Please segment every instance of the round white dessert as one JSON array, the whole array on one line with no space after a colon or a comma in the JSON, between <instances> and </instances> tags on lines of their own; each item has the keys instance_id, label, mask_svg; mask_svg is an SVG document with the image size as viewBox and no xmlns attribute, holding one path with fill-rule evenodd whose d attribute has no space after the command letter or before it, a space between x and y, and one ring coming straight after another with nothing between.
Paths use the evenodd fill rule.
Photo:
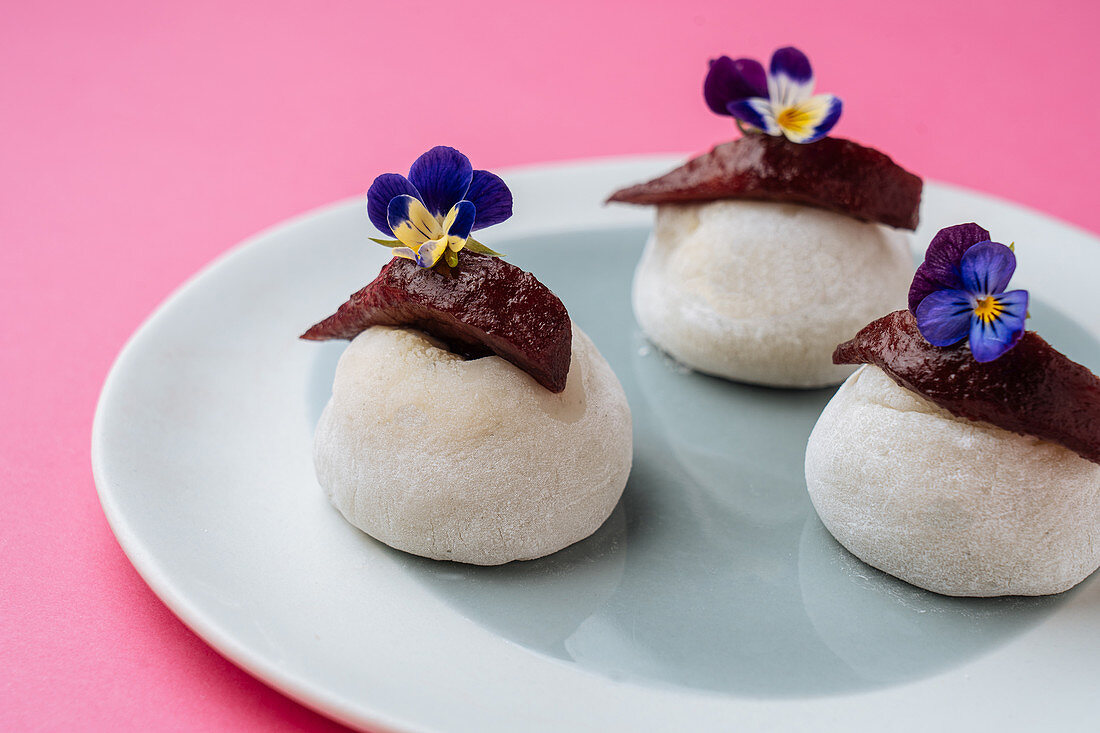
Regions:
<instances>
[{"instance_id":1,"label":"round white dessert","mask_svg":"<svg viewBox=\"0 0 1100 733\"><path fill-rule=\"evenodd\" d=\"M854 370L852 366L832 364L831 356L836 345L852 337L863 326L883 314L904 307L914 267L905 233L877 223L862 222L841 214L798 204L733 200L695 204L665 204L657 207L655 227L637 268L633 288L634 313L644 332L658 347L695 370L735 380L772 386L808 388L838 384Z\"/></svg>"},{"instance_id":2,"label":"round white dessert","mask_svg":"<svg viewBox=\"0 0 1100 733\"><path fill-rule=\"evenodd\" d=\"M464 361L418 330L375 326L356 336L342 356L336 370L332 397L322 414L315 435L314 460L318 478L332 502L353 525L392 547L424 557L490 565L545 556L591 535L611 513L623 491L632 462L632 419L622 386L591 341L574 324L570 370L565 391L554 395L517 367L496 356Z\"/></svg>"},{"instance_id":3,"label":"round white dessert","mask_svg":"<svg viewBox=\"0 0 1100 733\"><path fill-rule=\"evenodd\" d=\"M958 418L917 394L897 385L883 370L866 364L846 381L826 407L813 430L807 446L805 469L809 494L821 520L839 542L864 562L917 586L948 596L1042 595L1058 593L1071 588L1100 567L1100 466L1061 446L985 424Z\"/></svg>"}]
</instances>

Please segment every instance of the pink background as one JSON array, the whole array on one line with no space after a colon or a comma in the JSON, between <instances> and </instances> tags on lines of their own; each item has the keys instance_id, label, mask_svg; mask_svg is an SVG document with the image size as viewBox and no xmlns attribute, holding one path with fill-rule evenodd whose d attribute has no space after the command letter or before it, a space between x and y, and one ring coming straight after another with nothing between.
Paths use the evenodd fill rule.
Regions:
<instances>
[{"instance_id":1,"label":"pink background","mask_svg":"<svg viewBox=\"0 0 1100 733\"><path fill-rule=\"evenodd\" d=\"M339 728L250 678L205 645L156 600L119 550L98 505L89 465L89 430L100 385L123 342L164 297L209 260L263 227L318 205L364 191L376 173L405 170L415 155L438 142L460 147L480 168L639 152L701 150L733 135L731 124L705 110L700 91L707 58L722 53L765 57L778 45L795 44L810 52L822 90L842 95L846 110L835 132L877 146L917 173L1008 197L1100 232L1095 165L1100 158L1097 11L1088 0L1041 4L962 0L814 2L486 2L171 3L121 2L8 2L0 13L0 481L4 514L0 539L0 729L335 730Z\"/></svg>"}]
</instances>

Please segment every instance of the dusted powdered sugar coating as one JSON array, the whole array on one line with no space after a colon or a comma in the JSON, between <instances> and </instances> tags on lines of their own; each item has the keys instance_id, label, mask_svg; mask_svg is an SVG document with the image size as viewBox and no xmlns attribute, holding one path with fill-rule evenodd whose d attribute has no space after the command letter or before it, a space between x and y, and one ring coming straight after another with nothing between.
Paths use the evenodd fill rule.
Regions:
<instances>
[{"instance_id":1,"label":"dusted powdered sugar coating","mask_svg":"<svg viewBox=\"0 0 1100 733\"><path fill-rule=\"evenodd\" d=\"M847 380L823 411L809 439L805 464L808 491L822 521L838 541L864 562L922 588L951 596L1045 595L1062 592L1076 585L1100 566L1100 466L1061 446L957 417L899 385L877 367L866 364Z\"/></svg>"},{"instance_id":2,"label":"dusted powdered sugar coating","mask_svg":"<svg viewBox=\"0 0 1100 733\"><path fill-rule=\"evenodd\" d=\"M718 201L701 204L666 204L657 208L656 226L637 269L633 289L634 314L645 333L657 345L692 369L735 380L773 386L809 388L841 383L854 369L832 363L833 348L878 316L904 305L913 269L906 234L879 224L860 222L841 214L794 204L746 201Z\"/></svg>"},{"instance_id":3,"label":"dusted powdered sugar coating","mask_svg":"<svg viewBox=\"0 0 1100 733\"><path fill-rule=\"evenodd\" d=\"M468 361L443 349L419 331L374 325L353 340L338 364L331 398L316 429L314 456L318 478L333 503L352 524L390 546L425 557L485 565L542 557L589 536L607 519L623 491L632 462L632 428L629 407L618 380L590 340L574 324L571 365L565 390L555 395L524 372L495 355Z\"/></svg>"}]
</instances>

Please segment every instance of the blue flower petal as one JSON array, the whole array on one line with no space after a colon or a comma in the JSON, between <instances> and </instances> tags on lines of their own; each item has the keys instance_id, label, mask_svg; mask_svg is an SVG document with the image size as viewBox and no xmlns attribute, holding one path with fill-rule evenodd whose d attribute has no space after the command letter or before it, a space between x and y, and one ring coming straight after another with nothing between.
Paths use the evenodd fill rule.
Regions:
<instances>
[{"instance_id":1,"label":"blue flower petal","mask_svg":"<svg viewBox=\"0 0 1100 733\"><path fill-rule=\"evenodd\" d=\"M918 306L924 298L934 291L944 289L959 289L963 287L959 272L959 267L963 253L973 245L990 239L989 232L973 222L944 228L939 231L932 240L927 249L924 262L917 268L909 293L908 300L909 310L915 314Z\"/></svg>"},{"instance_id":2,"label":"blue flower petal","mask_svg":"<svg viewBox=\"0 0 1100 733\"><path fill-rule=\"evenodd\" d=\"M451 237L457 237L463 240L469 237L475 218L477 210L474 204L465 199L454 206L444 221L443 228L446 234Z\"/></svg>"},{"instance_id":3,"label":"blue flower petal","mask_svg":"<svg viewBox=\"0 0 1100 733\"><path fill-rule=\"evenodd\" d=\"M839 120L843 110L843 105L842 100L834 95L819 95L825 99L823 103L827 105L827 111L824 118L817 126L810 138L804 142L812 142L824 138L829 133Z\"/></svg>"},{"instance_id":4,"label":"blue flower petal","mask_svg":"<svg viewBox=\"0 0 1100 733\"><path fill-rule=\"evenodd\" d=\"M996 300L1004 308L999 315L991 319L983 319L976 316L972 316L969 340L970 350L976 361L984 363L995 360L1014 346L1024 334L1028 301L1029 297L1027 291L1017 290L996 296Z\"/></svg>"},{"instance_id":5,"label":"blue flower petal","mask_svg":"<svg viewBox=\"0 0 1100 733\"><path fill-rule=\"evenodd\" d=\"M472 229L477 230L502 222L510 218L513 212L513 197L508 187L500 177L490 172L482 170L475 170L468 190L464 199L473 203L476 208L477 215Z\"/></svg>"},{"instance_id":6,"label":"blue flower petal","mask_svg":"<svg viewBox=\"0 0 1100 733\"><path fill-rule=\"evenodd\" d=\"M393 234L388 222L388 209L390 201L398 196L408 195L419 199L419 194L415 187L402 175L390 173L381 175L375 178L367 193L367 209L370 220L378 230L384 233Z\"/></svg>"},{"instance_id":7,"label":"blue flower petal","mask_svg":"<svg viewBox=\"0 0 1100 733\"><path fill-rule=\"evenodd\" d=\"M959 270L964 289L976 295L989 295L1004 292L1016 268L1016 257L1010 248L1002 244L986 240L972 246L962 255Z\"/></svg>"},{"instance_id":8,"label":"blue flower petal","mask_svg":"<svg viewBox=\"0 0 1100 733\"><path fill-rule=\"evenodd\" d=\"M411 166L408 178L420 193L420 197L430 213L437 216L443 216L457 203L464 198L471 184L473 172L469 159L456 149L444 146L437 146L420 156Z\"/></svg>"},{"instance_id":9,"label":"blue flower petal","mask_svg":"<svg viewBox=\"0 0 1100 733\"><path fill-rule=\"evenodd\" d=\"M814 79L811 65L805 54L793 46L777 49L771 58L769 76L769 95L773 104L777 107L785 107L794 105L810 96L814 86Z\"/></svg>"},{"instance_id":10,"label":"blue flower petal","mask_svg":"<svg viewBox=\"0 0 1100 733\"><path fill-rule=\"evenodd\" d=\"M779 48L773 53L770 64L770 73L774 76L784 75L796 83L803 84L813 79L812 67L807 56L800 50L792 46Z\"/></svg>"},{"instance_id":11,"label":"blue flower petal","mask_svg":"<svg viewBox=\"0 0 1100 733\"><path fill-rule=\"evenodd\" d=\"M441 240L432 240L424 243L417 249L416 257L416 261L419 266L426 268L434 266L446 250L447 246L445 241Z\"/></svg>"},{"instance_id":12,"label":"blue flower petal","mask_svg":"<svg viewBox=\"0 0 1100 733\"><path fill-rule=\"evenodd\" d=\"M704 97L709 108L718 115L729 115L728 104L748 97L767 97L768 93L766 73L762 65L756 60L744 58L734 60L725 55L711 61L704 83Z\"/></svg>"},{"instance_id":13,"label":"blue flower petal","mask_svg":"<svg viewBox=\"0 0 1100 733\"><path fill-rule=\"evenodd\" d=\"M966 336L971 326L971 317L973 313L973 305L969 294L960 290L937 290L924 298L917 308L915 314L918 328L926 340L934 346L941 347L956 343Z\"/></svg>"},{"instance_id":14,"label":"blue flower petal","mask_svg":"<svg viewBox=\"0 0 1100 733\"><path fill-rule=\"evenodd\" d=\"M427 210L420 200L408 195L403 195L393 198L390 202L387 213L387 221L390 229L394 235L401 243L414 249L424 242L442 236L442 230L438 221Z\"/></svg>"},{"instance_id":15,"label":"blue flower petal","mask_svg":"<svg viewBox=\"0 0 1100 733\"><path fill-rule=\"evenodd\" d=\"M768 99L755 97L729 103L727 107L729 113L738 120L752 127L763 131L770 135L780 135L781 131L776 121L771 104Z\"/></svg>"},{"instance_id":16,"label":"blue flower petal","mask_svg":"<svg viewBox=\"0 0 1100 733\"><path fill-rule=\"evenodd\" d=\"M1002 293L996 297L997 302L1004 308L1002 315L1010 327L1023 329L1027 315L1029 303L1029 293L1025 290L1015 290Z\"/></svg>"}]
</instances>

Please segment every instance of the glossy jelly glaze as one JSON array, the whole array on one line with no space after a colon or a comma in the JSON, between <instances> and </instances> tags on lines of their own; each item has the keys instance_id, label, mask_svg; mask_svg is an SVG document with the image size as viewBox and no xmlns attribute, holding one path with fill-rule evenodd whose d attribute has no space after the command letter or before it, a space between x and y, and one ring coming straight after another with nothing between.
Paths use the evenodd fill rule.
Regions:
<instances>
[{"instance_id":1,"label":"glossy jelly glaze","mask_svg":"<svg viewBox=\"0 0 1100 733\"><path fill-rule=\"evenodd\" d=\"M395 258L385 265L374 281L356 293L331 316L311 327L301 338L309 340L351 339L373 325L404 326L419 329L439 339L453 352L470 359L496 354L528 373L542 386L555 393L564 390L570 365L572 336L570 318L562 302L531 274L498 258L462 251L456 267L423 268L406 259Z\"/></svg>"},{"instance_id":2,"label":"glossy jelly glaze","mask_svg":"<svg viewBox=\"0 0 1100 733\"><path fill-rule=\"evenodd\" d=\"M958 417L985 422L1021 435L1029 435L1067 447L1090 461L1100 463L1100 379L1087 368L1058 352L1037 334L1028 330L1013 348L992 362L980 363L973 358L965 342L941 348L930 345L920 333L913 314L901 309L871 323L852 339L838 346L832 358L836 364L873 364L881 368L900 385L919 394Z\"/></svg>"},{"instance_id":3,"label":"glossy jelly glaze","mask_svg":"<svg viewBox=\"0 0 1100 733\"><path fill-rule=\"evenodd\" d=\"M745 199L799 203L835 211L858 219L914 230L918 223L923 180L899 166L883 153L842 138L826 138L810 144L795 144L783 138L760 134L749 134L741 138L721 145L661 177L617 191L608 201L639 204L689 203L726 199Z\"/></svg>"}]
</instances>

